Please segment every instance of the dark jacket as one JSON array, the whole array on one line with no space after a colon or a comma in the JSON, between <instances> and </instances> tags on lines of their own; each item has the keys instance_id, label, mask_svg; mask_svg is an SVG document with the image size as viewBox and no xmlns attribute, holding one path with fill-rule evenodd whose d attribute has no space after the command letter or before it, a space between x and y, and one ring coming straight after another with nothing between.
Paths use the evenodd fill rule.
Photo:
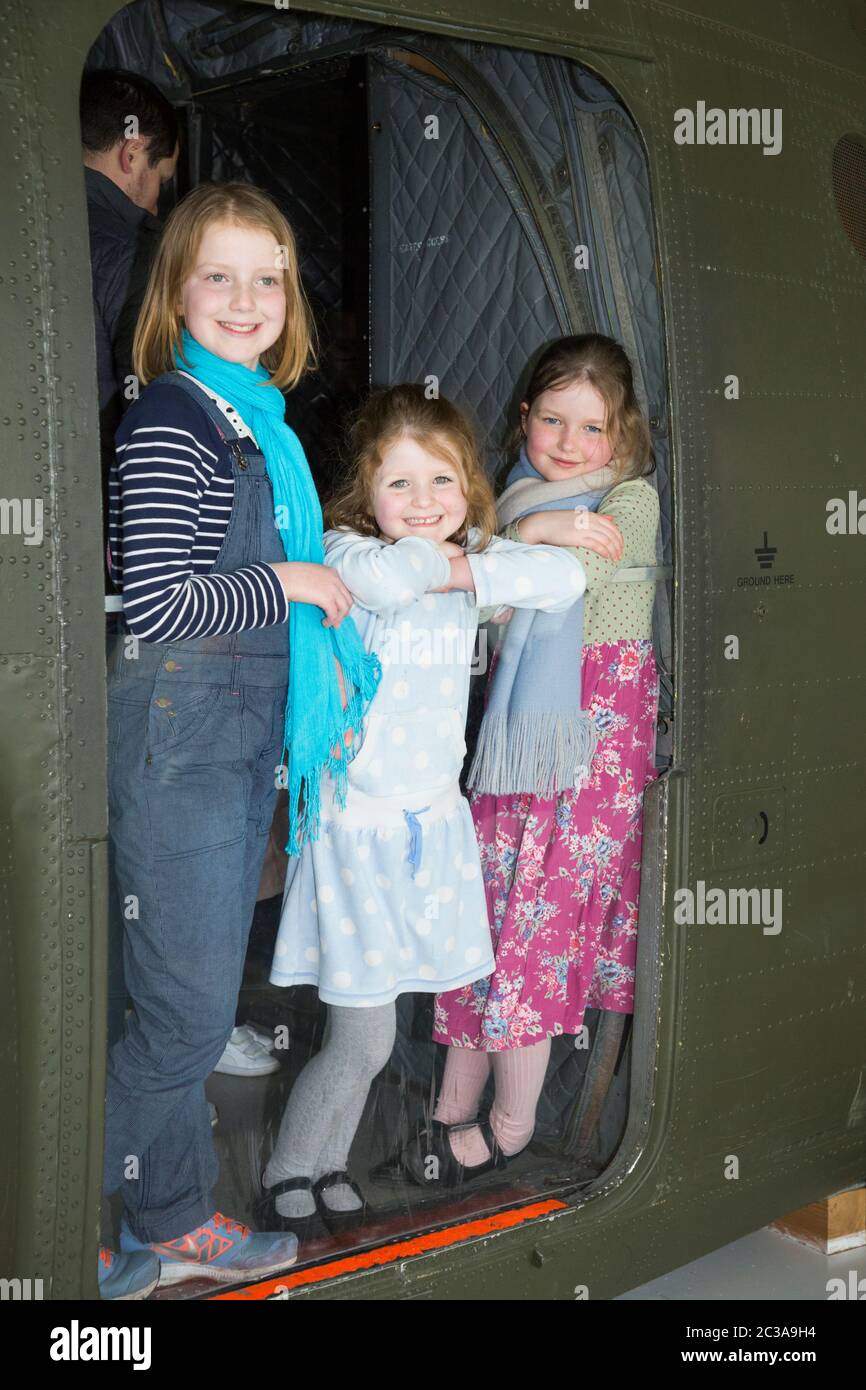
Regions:
<instances>
[{"instance_id":1,"label":"dark jacket","mask_svg":"<svg viewBox=\"0 0 866 1390\"><path fill-rule=\"evenodd\" d=\"M84 167L89 223L100 413L108 412L112 418L104 423L115 427L126 402L122 395L125 377L131 373L132 341L152 259L159 242L162 226L147 211L133 203L112 180L95 170Z\"/></svg>"},{"instance_id":2,"label":"dark jacket","mask_svg":"<svg viewBox=\"0 0 866 1390\"><path fill-rule=\"evenodd\" d=\"M150 265L161 236L161 224L146 211L132 202L112 180L97 171L84 167L89 225L99 401L99 419L105 549L108 542L109 477L114 453L114 436L125 408L135 396L124 396L125 378L132 374L132 348L134 333L147 282ZM105 590L111 592L113 586L106 570Z\"/></svg>"}]
</instances>

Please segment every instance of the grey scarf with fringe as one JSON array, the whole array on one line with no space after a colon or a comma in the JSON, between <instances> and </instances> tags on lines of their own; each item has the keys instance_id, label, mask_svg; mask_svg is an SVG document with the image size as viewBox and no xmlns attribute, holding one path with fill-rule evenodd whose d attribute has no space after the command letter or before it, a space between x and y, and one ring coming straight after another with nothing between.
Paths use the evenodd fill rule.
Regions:
<instances>
[{"instance_id":1,"label":"grey scarf with fringe","mask_svg":"<svg viewBox=\"0 0 866 1390\"><path fill-rule=\"evenodd\" d=\"M584 783L596 746L598 737L592 720L580 706L584 616L583 595L565 611L553 613L517 608L502 636L474 759L466 783L475 792L501 795L529 793L545 798ZM610 466L562 482L546 482L529 462L524 447L496 507L499 530L533 512L548 510L596 510L616 480Z\"/></svg>"}]
</instances>

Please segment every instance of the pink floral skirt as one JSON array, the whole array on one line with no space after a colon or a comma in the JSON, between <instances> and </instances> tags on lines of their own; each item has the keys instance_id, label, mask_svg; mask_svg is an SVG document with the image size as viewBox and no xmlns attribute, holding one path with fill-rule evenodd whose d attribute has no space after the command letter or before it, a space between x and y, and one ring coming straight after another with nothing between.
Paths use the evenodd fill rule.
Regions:
<instances>
[{"instance_id":1,"label":"pink floral skirt","mask_svg":"<svg viewBox=\"0 0 866 1390\"><path fill-rule=\"evenodd\" d=\"M586 786L545 799L529 794L501 796L472 794L470 801L481 857L496 963L493 976L436 996L434 1040L453 1046L502 1052L550 1037L580 1032L586 1007L629 1013L633 1006L644 789L657 776L654 761L658 690L657 672L650 640L626 640L587 646L583 654L582 707L590 711L600 737Z\"/></svg>"}]
</instances>

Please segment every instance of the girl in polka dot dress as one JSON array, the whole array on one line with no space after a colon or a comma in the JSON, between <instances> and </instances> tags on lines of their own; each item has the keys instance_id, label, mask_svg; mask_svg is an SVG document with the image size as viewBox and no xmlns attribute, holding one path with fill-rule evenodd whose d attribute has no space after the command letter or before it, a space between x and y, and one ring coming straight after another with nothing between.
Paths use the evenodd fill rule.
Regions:
<instances>
[{"instance_id":1,"label":"girl in polka dot dress","mask_svg":"<svg viewBox=\"0 0 866 1390\"><path fill-rule=\"evenodd\" d=\"M281 1217L296 1226L318 1208L331 1229L357 1221L363 1201L344 1168L372 1079L388 1060L395 1036L395 1000L400 993L462 988L490 974L494 964L478 847L468 804L460 789L470 672L478 622L506 606L563 613L585 589L584 569L578 558L559 547L518 543L493 536L496 510L470 425L445 399L428 400L422 386L402 385L372 393L353 427L354 472L326 515L325 555L355 599L351 614L365 647L379 656L383 677L366 715L359 747L346 740L348 791L345 806L338 805L329 773L323 774L320 835L290 861L270 981L278 985L314 984L330 1009L324 1045L294 1084L276 1146L264 1176L266 1219Z\"/></svg>"},{"instance_id":2,"label":"girl in polka dot dress","mask_svg":"<svg viewBox=\"0 0 866 1390\"><path fill-rule=\"evenodd\" d=\"M432 1130L413 1141L403 1167L417 1180L423 1176L423 1147L445 1157L444 1177L465 1180L513 1157L531 1140L553 1036L580 1033L587 1007L630 1013L633 1001L644 790L654 776L658 678L651 644L659 497L647 474L653 471L648 427L636 402L629 360L619 344L598 334L558 339L542 354L530 378L511 448L519 454L498 507L500 530L513 539L567 547L583 561L588 583L585 599L566 622L548 646L514 650L515 623L506 631L492 670L478 748L468 779L497 962L490 977L442 992L436 1000L434 1038L450 1047ZM549 718L582 722L585 746L576 767L560 766L552 779L538 730ZM531 668L535 745L515 730L528 699L511 699L524 666ZM496 1093L488 1121L475 1122L492 1065ZM496 759L500 741L508 755Z\"/></svg>"}]
</instances>

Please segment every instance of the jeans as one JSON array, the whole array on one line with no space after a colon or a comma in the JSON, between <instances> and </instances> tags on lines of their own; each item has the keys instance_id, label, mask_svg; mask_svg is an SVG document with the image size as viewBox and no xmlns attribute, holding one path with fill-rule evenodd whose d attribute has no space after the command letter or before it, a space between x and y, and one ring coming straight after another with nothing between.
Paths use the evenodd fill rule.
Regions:
<instances>
[{"instance_id":1,"label":"jeans","mask_svg":"<svg viewBox=\"0 0 866 1390\"><path fill-rule=\"evenodd\" d=\"M145 660L129 662L130 672L109 682L109 803L114 899L123 914L125 980L134 1010L109 1057L106 1100L105 1189L108 1194L122 1187L127 1223L138 1240L168 1241L198 1227L212 1215L217 1166L204 1086L232 1031L261 868L276 800L275 772L282 751L287 658L249 657L234 689L218 657L186 658L181 680L166 673L172 667L140 646ZM220 684L198 678L216 674Z\"/></svg>"}]
</instances>

